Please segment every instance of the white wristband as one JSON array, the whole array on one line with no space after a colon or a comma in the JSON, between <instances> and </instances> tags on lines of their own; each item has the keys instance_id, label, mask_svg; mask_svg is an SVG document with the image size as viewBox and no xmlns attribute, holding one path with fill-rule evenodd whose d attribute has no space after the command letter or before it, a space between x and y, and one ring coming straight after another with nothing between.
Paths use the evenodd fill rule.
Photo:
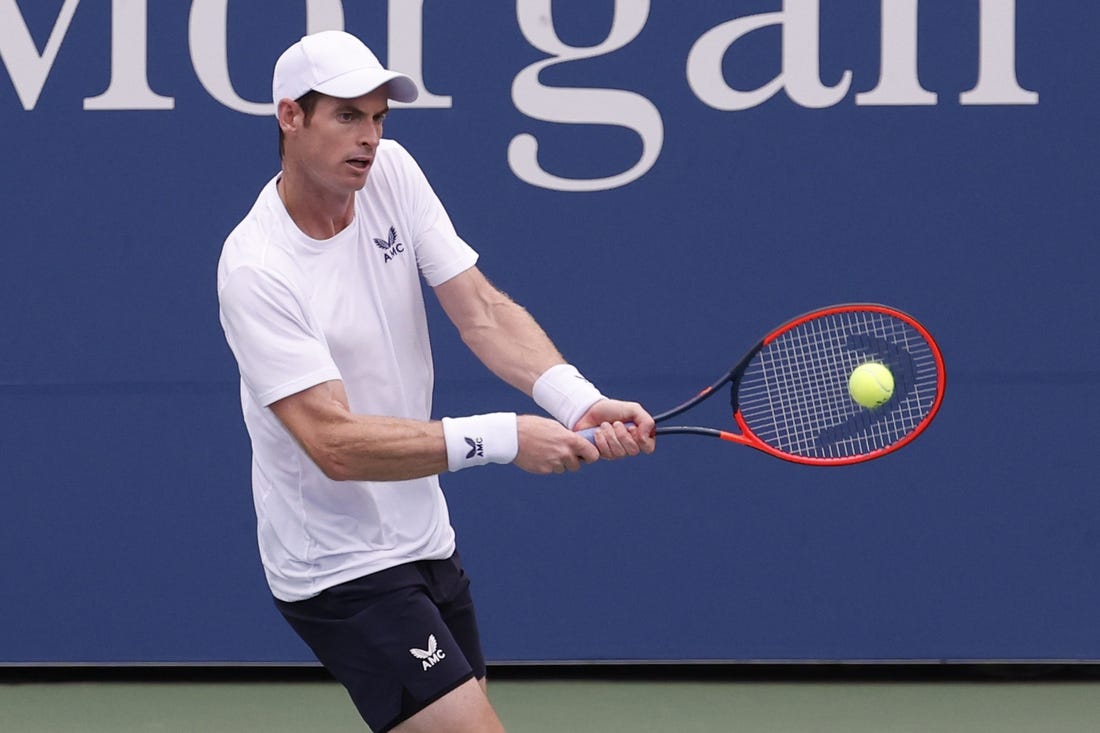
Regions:
<instances>
[{"instance_id":1,"label":"white wristband","mask_svg":"<svg viewBox=\"0 0 1100 733\"><path fill-rule=\"evenodd\" d=\"M536 403L566 427L572 429L594 403L605 398L598 389L590 382L571 364L560 364L552 367L542 374L534 384L532 396Z\"/></svg>"},{"instance_id":2,"label":"white wristband","mask_svg":"<svg viewBox=\"0 0 1100 733\"><path fill-rule=\"evenodd\" d=\"M493 413L457 418L443 418L442 422L447 452L448 469L453 472L466 468L491 463L507 464L512 462L518 454L518 436L517 417L515 413Z\"/></svg>"}]
</instances>

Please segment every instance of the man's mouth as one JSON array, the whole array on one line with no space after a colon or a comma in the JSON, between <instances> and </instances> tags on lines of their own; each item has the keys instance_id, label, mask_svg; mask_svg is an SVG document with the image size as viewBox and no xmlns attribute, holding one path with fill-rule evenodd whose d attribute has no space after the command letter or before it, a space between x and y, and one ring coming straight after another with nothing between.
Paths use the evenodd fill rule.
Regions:
<instances>
[{"instance_id":1,"label":"man's mouth","mask_svg":"<svg viewBox=\"0 0 1100 733\"><path fill-rule=\"evenodd\" d=\"M360 170L366 170L372 162L370 158L362 157L348 159L348 164Z\"/></svg>"}]
</instances>

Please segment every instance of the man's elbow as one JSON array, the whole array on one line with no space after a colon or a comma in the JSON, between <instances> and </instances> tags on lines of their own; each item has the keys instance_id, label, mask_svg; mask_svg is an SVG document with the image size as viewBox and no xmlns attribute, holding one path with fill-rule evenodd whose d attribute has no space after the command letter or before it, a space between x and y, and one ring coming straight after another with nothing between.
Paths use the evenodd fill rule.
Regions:
<instances>
[{"instance_id":1,"label":"man's elbow","mask_svg":"<svg viewBox=\"0 0 1100 733\"><path fill-rule=\"evenodd\" d=\"M351 463L346 455L335 445L315 445L306 447L306 452L309 457L325 477L333 481L348 481L356 478Z\"/></svg>"},{"instance_id":2,"label":"man's elbow","mask_svg":"<svg viewBox=\"0 0 1100 733\"><path fill-rule=\"evenodd\" d=\"M349 465L339 461L330 459L316 463L323 473L328 479L334 481L350 481L356 478Z\"/></svg>"}]
</instances>

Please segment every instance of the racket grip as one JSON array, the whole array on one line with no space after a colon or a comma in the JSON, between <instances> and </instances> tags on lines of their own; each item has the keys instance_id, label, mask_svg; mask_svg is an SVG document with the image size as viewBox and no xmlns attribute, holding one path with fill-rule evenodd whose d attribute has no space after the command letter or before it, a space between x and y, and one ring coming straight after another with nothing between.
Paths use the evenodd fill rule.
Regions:
<instances>
[{"instance_id":1,"label":"racket grip","mask_svg":"<svg viewBox=\"0 0 1100 733\"><path fill-rule=\"evenodd\" d=\"M579 435L594 445L594 437L598 429L599 428L588 428L576 432ZM635 424L632 422L628 422L624 424L628 427L631 427Z\"/></svg>"}]
</instances>

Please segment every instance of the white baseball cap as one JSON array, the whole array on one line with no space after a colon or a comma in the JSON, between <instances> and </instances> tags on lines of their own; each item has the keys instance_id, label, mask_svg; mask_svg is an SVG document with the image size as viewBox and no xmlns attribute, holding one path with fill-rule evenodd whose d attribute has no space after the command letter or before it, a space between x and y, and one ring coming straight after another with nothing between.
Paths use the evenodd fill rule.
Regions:
<instances>
[{"instance_id":1,"label":"white baseball cap","mask_svg":"<svg viewBox=\"0 0 1100 733\"><path fill-rule=\"evenodd\" d=\"M391 99L402 102L413 102L419 95L418 89L410 77L384 68L373 53L357 37L342 31L323 31L305 36L285 51L276 62L273 75L273 100L276 105L276 115L279 101L285 98L295 100L312 90L334 97L349 99L368 94L384 84L388 84L388 94Z\"/></svg>"}]
</instances>

